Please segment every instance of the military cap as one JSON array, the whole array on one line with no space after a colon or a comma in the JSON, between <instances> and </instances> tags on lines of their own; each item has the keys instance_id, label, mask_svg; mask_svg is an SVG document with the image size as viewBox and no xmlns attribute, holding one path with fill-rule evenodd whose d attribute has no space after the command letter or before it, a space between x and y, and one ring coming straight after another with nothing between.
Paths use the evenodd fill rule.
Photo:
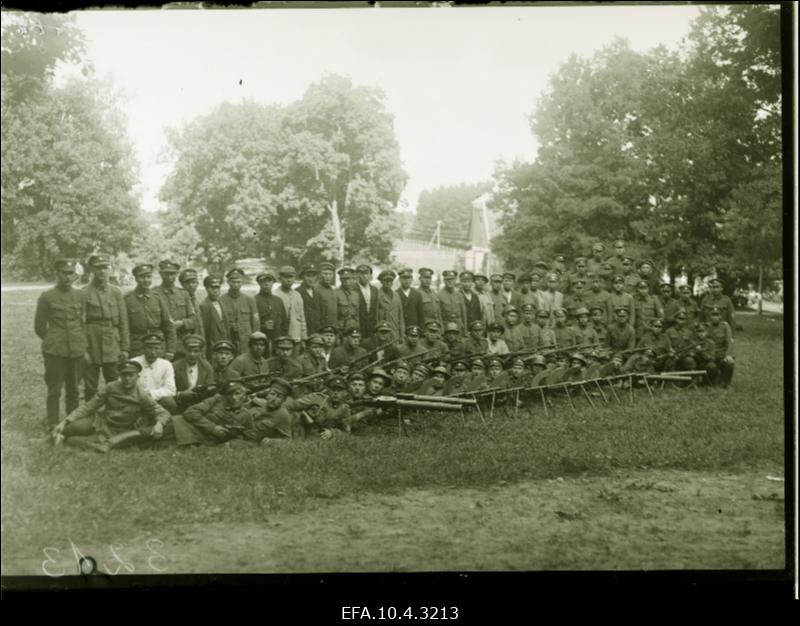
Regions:
<instances>
[{"instance_id":1,"label":"military cap","mask_svg":"<svg viewBox=\"0 0 800 626\"><path fill-rule=\"evenodd\" d=\"M447 369L446 367L440 365L435 367L434 367L431 373L433 375L438 374L442 375L446 378L450 378L450 374Z\"/></svg>"},{"instance_id":2,"label":"military cap","mask_svg":"<svg viewBox=\"0 0 800 626\"><path fill-rule=\"evenodd\" d=\"M582 263L586 264L588 262L587 261L586 257L581 256L574 258L574 262L577 266L578 263Z\"/></svg>"},{"instance_id":3,"label":"military cap","mask_svg":"<svg viewBox=\"0 0 800 626\"><path fill-rule=\"evenodd\" d=\"M619 275L615 275L612 279L612 282L615 283L622 282L623 284L625 280L623 276Z\"/></svg>"},{"instance_id":4,"label":"military cap","mask_svg":"<svg viewBox=\"0 0 800 626\"><path fill-rule=\"evenodd\" d=\"M321 345L324 343L321 335L316 333L315 333L308 336L306 340L306 345Z\"/></svg>"},{"instance_id":5,"label":"military cap","mask_svg":"<svg viewBox=\"0 0 800 626\"><path fill-rule=\"evenodd\" d=\"M354 273L354 269L350 267L342 267L337 272L340 277L353 274Z\"/></svg>"},{"instance_id":6,"label":"military cap","mask_svg":"<svg viewBox=\"0 0 800 626\"><path fill-rule=\"evenodd\" d=\"M525 367L525 362L522 358L518 357L516 357L511 360L511 365L512 367L517 366Z\"/></svg>"},{"instance_id":7,"label":"military cap","mask_svg":"<svg viewBox=\"0 0 800 626\"><path fill-rule=\"evenodd\" d=\"M435 273L432 269L425 267L423 267L418 269L418 274L421 276L431 276Z\"/></svg>"},{"instance_id":8,"label":"military cap","mask_svg":"<svg viewBox=\"0 0 800 626\"><path fill-rule=\"evenodd\" d=\"M627 261L631 263L632 264L634 263L634 259L630 256L624 255L626 256L621 257L621 259L623 263Z\"/></svg>"},{"instance_id":9,"label":"military cap","mask_svg":"<svg viewBox=\"0 0 800 626\"><path fill-rule=\"evenodd\" d=\"M238 277L239 278L243 278L245 274L244 273L241 269L237 268L233 268L226 273L225 276L229 279Z\"/></svg>"},{"instance_id":10,"label":"military cap","mask_svg":"<svg viewBox=\"0 0 800 626\"><path fill-rule=\"evenodd\" d=\"M451 270L446 270L442 272L442 277L446 279L449 278L455 278L457 277L457 273L455 271Z\"/></svg>"},{"instance_id":11,"label":"military cap","mask_svg":"<svg viewBox=\"0 0 800 626\"><path fill-rule=\"evenodd\" d=\"M705 322L697 322L695 325L695 329L698 330L708 330L709 326L709 324Z\"/></svg>"},{"instance_id":12,"label":"military cap","mask_svg":"<svg viewBox=\"0 0 800 626\"><path fill-rule=\"evenodd\" d=\"M182 339L183 346L187 348L192 347L201 347L205 345L205 340L202 336L195 334L186 334Z\"/></svg>"},{"instance_id":13,"label":"military cap","mask_svg":"<svg viewBox=\"0 0 800 626\"><path fill-rule=\"evenodd\" d=\"M506 315L510 313L515 313L519 314L519 310L516 306L510 305L505 310L503 314Z\"/></svg>"},{"instance_id":14,"label":"military cap","mask_svg":"<svg viewBox=\"0 0 800 626\"><path fill-rule=\"evenodd\" d=\"M364 374L360 372L352 372L348 377L348 381L351 382L358 380L366 382L366 378Z\"/></svg>"},{"instance_id":15,"label":"military cap","mask_svg":"<svg viewBox=\"0 0 800 626\"><path fill-rule=\"evenodd\" d=\"M621 306L617 306L614 308L614 312L617 313L623 312L627 314L630 314L628 307L619 305Z\"/></svg>"},{"instance_id":16,"label":"military cap","mask_svg":"<svg viewBox=\"0 0 800 626\"><path fill-rule=\"evenodd\" d=\"M687 312L684 308L680 308L675 314L675 318L679 318L684 319L687 317Z\"/></svg>"},{"instance_id":17,"label":"military cap","mask_svg":"<svg viewBox=\"0 0 800 626\"><path fill-rule=\"evenodd\" d=\"M678 287L679 291L692 291L692 287L691 286L687 284L683 284Z\"/></svg>"},{"instance_id":18,"label":"military cap","mask_svg":"<svg viewBox=\"0 0 800 626\"><path fill-rule=\"evenodd\" d=\"M145 264L139 264L134 267L132 271L133 276L137 277L140 275L153 272L153 264L143 263Z\"/></svg>"},{"instance_id":19,"label":"military cap","mask_svg":"<svg viewBox=\"0 0 800 626\"><path fill-rule=\"evenodd\" d=\"M558 262L562 262L562 264L565 260L565 259L564 255L560 254L558 254L554 256L554 260Z\"/></svg>"},{"instance_id":20,"label":"military cap","mask_svg":"<svg viewBox=\"0 0 800 626\"><path fill-rule=\"evenodd\" d=\"M474 281L474 276L473 272L466 270L460 273L459 277L462 281L465 278L472 278Z\"/></svg>"},{"instance_id":21,"label":"military cap","mask_svg":"<svg viewBox=\"0 0 800 626\"><path fill-rule=\"evenodd\" d=\"M504 327L503 325L496 322L495 322L488 325L487 328L488 331L495 331L504 332Z\"/></svg>"},{"instance_id":22,"label":"military cap","mask_svg":"<svg viewBox=\"0 0 800 626\"><path fill-rule=\"evenodd\" d=\"M601 268L607 271L613 271L613 267L611 263L607 261L602 263L601 264Z\"/></svg>"},{"instance_id":23,"label":"military cap","mask_svg":"<svg viewBox=\"0 0 800 626\"><path fill-rule=\"evenodd\" d=\"M424 364L420 363L415 366L413 371L422 373L423 375L427 377L430 373L430 369Z\"/></svg>"},{"instance_id":24,"label":"military cap","mask_svg":"<svg viewBox=\"0 0 800 626\"><path fill-rule=\"evenodd\" d=\"M496 357L491 357L486 360L488 361L487 362L488 366L496 365L503 366L503 363L501 359Z\"/></svg>"},{"instance_id":25,"label":"military cap","mask_svg":"<svg viewBox=\"0 0 800 626\"><path fill-rule=\"evenodd\" d=\"M485 275L480 273L476 273L475 275L474 273L474 280L481 280L487 283L489 282L489 278Z\"/></svg>"},{"instance_id":26,"label":"military cap","mask_svg":"<svg viewBox=\"0 0 800 626\"><path fill-rule=\"evenodd\" d=\"M292 396L294 391L290 382L282 378L273 378L270 384L270 389L276 391L284 396Z\"/></svg>"},{"instance_id":27,"label":"military cap","mask_svg":"<svg viewBox=\"0 0 800 626\"><path fill-rule=\"evenodd\" d=\"M585 279L581 278L577 278L579 279L575 279L573 282L574 285L580 285L585 286L586 282Z\"/></svg>"},{"instance_id":28,"label":"military cap","mask_svg":"<svg viewBox=\"0 0 800 626\"><path fill-rule=\"evenodd\" d=\"M281 266L278 270L278 274L279 276L284 275L296 275L296 271L294 267L289 265Z\"/></svg>"},{"instance_id":29,"label":"military cap","mask_svg":"<svg viewBox=\"0 0 800 626\"><path fill-rule=\"evenodd\" d=\"M321 327L319 331L321 335L328 334L332 334L336 335L338 334L338 330L334 326L330 325L326 325L326 326Z\"/></svg>"},{"instance_id":30,"label":"military cap","mask_svg":"<svg viewBox=\"0 0 800 626\"><path fill-rule=\"evenodd\" d=\"M229 395L235 390L240 388L244 389L247 386L240 380L235 379L233 380L226 381L217 387L218 393L225 395Z\"/></svg>"},{"instance_id":31,"label":"military cap","mask_svg":"<svg viewBox=\"0 0 800 626\"><path fill-rule=\"evenodd\" d=\"M344 331L343 334L344 336L357 337L361 337L360 329L356 327L352 327Z\"/></svg>"},{"instance_id":32,"label":"military cap","mask_svg":"<svg viewBox=\"0 0 800 626\"><path fill-rule=\"evenodd\" d=\"M323 262L318 265L320 271L324 270L335 271L335 267L332 263L328 262Z\"/></svg>"},{"instance_id":33,"label":"military cap","mask_svg":"<svg viewBox=\"0 0 800 626\"><path fill-rule=\"evenodd\" d=\"M472 322L469 326L469 330L471 331L478 330L483 330L484 326L482 322L478 320Z\"/></svg>"},{"instance_id":34,"label":"military cap","mask_svg":"<svg viewBox=\"0 0 800 626\"><path fill-rule=\"evenodd\" d=\"M524 273L520 274L517 280L520 283L530 283L531 281L531 275L528 273Z\"/></svg>"},{"instance_id":35,"label":"military cap","mask_svg":"<svg viewBox=\"0 0 800 626\"><path fill-rule=\"evenodd\" d=\"M162 342L162 338L156 334L152 333L144 336L141 341L145 345L160 345Z\"/></svg>"},{"instance_id":36,"label":"military cap","mask_svg":"<svg viewBox=\"0 0 800 626\"><path fill-rule=\"evenodd\" d=\"M407 362L406 364L406 362L402 360L397 362L394 366L392 371L395 371L399 369L403 369L409 373L411 373L411 368Z\"/></svg>"},{"instance_id":37,"label":"military cap","mask_svg":"<svg viewBox=\"0 0 800 626\"><path fill-rule=\"evenodd\" d=\"M208 275L203 279L203 284L206 289L213 287L220 287L222 283L221 279L217 276L212 275Z\"/></svg>"},{"instance_id":38,"label":"military cap","mask_svg":"<svg viewBox=\"0 0 800 626\"><path fill-rule=\"evenodd\" d=\"M408 327L406 327L405 334L408 336L420 336L421 334L421 330L418 326L412 325Z\"/></svg>"},{"instance_id":39,"label":"military cap","mask_svg":"<svg viewBox=\"0 0 800 626\"><path fill-rule=\"evenodd\" d=\"M514 273L510 272L504 272L502 276L503 276L504 280L505 278L509 278L512 280L516 280L516 276Z\"/></svg>"},{"instance_id":40,"label":"military cap","mask_svg":"<svg viewBox=\"0 0 800 626\"><path fill-rule=\"evenodd\" d=\"M199 278L196 270L190 268L186 268L180 272L178 278L181 283L183 283L189 280Z\"/></svg>"},{"instance_id":41,"label":"military cap","mask_svg":"<svg viewBox=\"0 0 800 626\"><path fill-rule=\"evenodd\" d=\"M301 278L309 274L318 274L318 270L312 266L304 266L299 274Z\"/></svg>"},{"instance_id":42,"label":"military cap","mask_svg":"<svg viewBox=\"0 0 800 626\"><path fill-rule=\"evenodd\" d=\"M637 269L640 269L645 266L649 266L649 267L653 268L653 264L651 261L647 260L641 260L637 265Z\"/></svg>"},{"instance_id":43,"label":"military cap","mask_svg":"<svg viewBox=\"0 0 800 626\"><path fill-rule=\"evenodd\" d=\"M530 276L531 280L535 277L537 280L542 278L542 272L538 270L535 269L530 272Z\"/></svg>"},{"instance_id":44,"label":"military cap","mask_svg":"<svg viewBox=\"0 0 800 626\"><path fill-rule=\"evenodd\" d=\"M376 368L370 373L369 377L370 379L375 378L382 378L385 382L390 384L392 382L392 378L381 368Z\"/></svg>"},{"instance_id":45,"label":"military cap","mask_svg":"<svg viewBox=\"0 0 800 626\"><path fill-rule=\"evenodd\" d=\"M553 310L553 315L556 316L565 316L567 315L567 311L563 308L557 308Z\"/></svg>"},{"instance_id":46,"label":"military cap","mask_svg":"<svg viewBox=\"0 0 800 626\"><path fill-rule=\"evenodd\" d=\"M373 272L373 270L371 266L364 264L359 264L356 268L356 272L361 273L367 273L371 275Z\"/></svg>"},{"instance_id":47,"label":"military cap","mask_svg":"<svg viewBox=\"0 0 800 626\"><path fill-rule=\"evenodd\" d=\"M592 312L598 310L602 312L606 311L605 310L605 307L598 305L594 305L589 308L590 312Z\"/></svg>"},{"instance_id":48,"label":"military cap","mask_svg":"<svg viewBox=\"0 0 800 626\"><path fill-rule=\"evenodd\" d=\"M655 318L650 321L650 326L652 327L656 326L660 327L663 326L663 322L659 318Z\"/></svg>"},{"instance_id":49,"label":"military cap","mask_svg":"<svg viewBox=\"0 0 800 626\"><path fill-rule=\"evenodd\" d=\"M526 303L521 306L523 312L529 311L533 311L535 310L535 306L531 303Z\"/></svg>"},{"instance_id":50,"label":"military cap","mask_svg":"<svg viewBox=\"0 0 800 626\"><path fill-rule=\"evenodd\" d=\"M672 289L672 285L670 282L666 281L662 281L659 285L659 288L668 287L671 289Z\"/></svg>"},{"instance_id":51,"label":"military cap","mask_svg":"<svg viewBox=\"0 0 800 626\"><path fill-rule=\"evenodd\" d=\"M235 348L233 343L227 340L220 340L215 342L212 348L212 352L217 352L223 350L227 350L231 352L235 352Z\"/></svg>"},{"instance_id":52,"label":"military cap","mask_svg":"<svg viewBox=\"0 0 800 626\"><path fill-rule=\"evenodd\" d=\"M404 267L399 270L398 275L398 276L403 277L413 277L413 271L412 269L408 267Z\"/></svg>"},{"instance_id":53,"label":"military cap","mask_svg":"<svg viewBox=\"0 0 800 626\"><path fill-rule=\"evenodd\" d=\"M271 272L261 272L256 277L256 283L260 283L265 280L269 280L273 282L275 281L275 275Z\"/></svg>"},{"instance_id":54,"label":"military cap","mask_svg":"<svg viewBox=\"0 0 800 626\"><path fill-rule=\"evenodd\" d=\"M547 281L558 281L559 279L559 275L555 273L551 273L546 276Z\"/></svg>"},{"instance_id":55,"label":"military cap","mask_svg":"<svg viewBox=\"0 0 800 626\"><path fill-rule=\"evenodd\" d=\"M592 245L592 250L604 250L605 248L604 244L597 242Z\"/></svg>"},{"instance_id":56,"label":"military cap","mask_svg":"<svg viewBox=\"0 0 800 626\"><path fill-rule=\"evenodd\" d=\"M546 360L544 356L540 354L536 354L532 356L530 360L532 365L537 365L546 366Z\"/></svg>"},{"instance_id":57,"label":"military cap","mask_svg":"<svg viewBox=\"0 0 800 626\"><path fill-rule=\"evenodd\" d=\"M262 341L268 344L268 339L265 333L258 331L254 331L256 332L251 333L248 339L248 344L258 341Z\"/></svg>"},{"instance_id":58,"label":"military cap","mask_svg":"<svg viewBox=\"0 0 800 626\"><path fill-rule=\"evenodd\" d=\"M425 325L426 329L439 330L441 330L441 326L437 320L430 319L425 322Z\"/></svg>"},{"instance_id":59,"label":"military cap","mask_svg":"<svg viewBox=\"0 0 800 626\"><path fill-rule=\"evenodd\" d=\"M170 260L163 260L159 262L158 267L160 272L175 272L179 271L180 267L178 264Z\"/></svg>"},{"instance_id":60,"label":"military cap","mask_svg":"<svg viewBox=\"0 0 800 626\"><path fill-rule=\"evenodd\" d=\"M549 270L549 266L546 262L542 261L538 261L534 263L534 267L541 269L546 271Z\"/></svg>"},{"instance_id":61,"label":"military cap","mask_svg":"<svg viewBox=\"0 0 800 626\"><path fill-rule=\"evenodd\" d=\"M388 279L394 280L396 276L395 272L391 270L382 270L378 276L378 279L381 281Z\"/></svg>"},{"instance_id":62,"label":"military cap","mask_svg":"<svg viewBox=\"0 0 800 626\"><path fill-rule=\"evenodd\" d=\"M89 257L87 264L92 268L97 267L109 267L111 264L110 257L105 254L94 254Z\"/></svg>"},{"instance_id":63,"label":"military cap","mask_svg":"<svg viewBox=\"0 0 800 626\"><path fill-rule=\"evenodd\" d=\"M537 312L536 317L539 318L548 318L551 316L550 315L546 310L542 309L538 311Z\"/></svg>"},{"instance_id":64,"label":"military cap","mask_svg":"<svg viewBox=\"0 0 800 626\"><path fill-rule=\"evenodd\" d=\"M637 288L644 287L649 287L648 283L646 281L642 280L641 280L637 282L636 286Z\"/></svg>"},{"instance_id":65,"label":"military cap","mask_svg":"<svg viewBox=\"0 0 800 626\"><path fill-rule=\"evenodd\" d=\"M709 280L708 283L709 286L713 284L717 284L721 286L723 286L723 281L720 279L715 277Z\"/></svg>"},{"instance_id":66,"label":"military cap","mask_svg":"<svg viewBox=\"0 0 800 626\"><path fill-rule=\"evenodd\" d=\"M470 368L468 368L467 364L463 361L457 361L452 366L454 371L465 371Z\"/></svg>"},{"instance_id":67,"label":"military cap","mask_svg":"<svg viewBox=\"0 0 800 626\"><path fill-rule=\"evenodd\" d=\"M457 323L453 322L448 322L445 326L444 331L445 333L454 332L459 333L460 329Z\"/></svg>"},{"instance_id":68,"label":"military cap","mask_svg":"<svg viewBox=\"0 0 800 626\"><path fill-rule=\"evenodd\" d=\"M141 364L137 361L133 360L126 360L119 368L119 372L122 373L129 372L134 371L132 372L140 373L143 368Z\"/></svg>"},{"instance_id":69,"label":"military cap","mask_svg":"<svg viewBox=\"0 0 800 626\"><path fill-rule=\"evenodd\" d=\"M722 312L720 308L718 307L714 307L710 309L710 314L713 315L722 315Z\"/></svg>"},{"instance_id":70,"label":"military cap","mask_svg":"<svg viewBox=\"0 0 800 626\"><path fill-rule=\"evenodd\" d=\"M491 280L497 280L502 281L503 275L499 273L495 273L491 275Z\"/></svg>"},{"instance_id":71,"label":"military cap","mask_svg":"<svg viewBox=\"0 0 800 626\"><path fill-rule=\"evenodd\" d=\"M471 367L479 366L483 368L485 368L485 364L482 358L477 357L472 359L471 359L470 363Z\"/></svg>"},{"instance_id":72,"label":"military cap","mask_svg":"<svg viewBox=\"0 0 800 626\"><path fill-rule=\"evenodd\" d=\"M578 316L585 315L589 315L589 310L585 307L580 307L575 311L575 315ZM595 307L598 308L600 307Z\"/></svg>"},{"instance_id":73,"label":"military cap","mask_svg":"<svg viewBox=\"0 0 800 626\"><path fill-rule=\"evenodd\" d=\"M392 329L391 325L386 321L381 321L376 324L375 328L376 332L387 331L391 331Z\"/></svg>"},{"instance_id":74,"label":"military cap","mask_svg":"<svg viewBox=\"0 0 800 626\"><path fill-rule=\"evenodd\" d=\"M584 366L588 363L587 362L586 358L581 354L579 353L575 353L570 356L571 361L572 360L577 360L581 362Z\"/></svg>"},{"instance_id":75,"label":"military cap","mask_svg":"<svg viewBox=\"0 0 800 626\"><path fill-rule=\"evenodd\" d=\"M289 348L294 346L294 340L287 336L280 336L275 341L275 345L278 347L282 347L288 344Z\"/></svg>"}]
</instances>

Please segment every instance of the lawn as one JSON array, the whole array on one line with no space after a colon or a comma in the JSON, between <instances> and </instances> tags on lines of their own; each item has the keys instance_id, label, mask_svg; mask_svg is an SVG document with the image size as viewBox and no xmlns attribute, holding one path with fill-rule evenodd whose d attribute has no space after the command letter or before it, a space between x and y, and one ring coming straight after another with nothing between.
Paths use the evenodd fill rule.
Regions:
<instances>
[{"instance_id":1,"label":"lawn","mask_svg":"<svg viewBox=\"0 0 800 626\"><path fill-rule=\"evenodd\" d=\"M601 404L592 410L584 402L576 415L562 402L547 418L539 407L515 417L498 411L485 425L476 414L429 414L417 416L401 438L394 422L370 425L356 435L328 441L289 442L259 449L202 448L118 451L105 456L51 447L43 427L45 391L39 344L31 329L36 292L5 292L2 305L2 574L36 574L73 555L73 546L112 558L110 545L121 546L155 571L267 571L306 571L472 569L783 567L783 482L766 480L767 475L782 478L784 465L783 316L739 315L743 330L736 335L737 370L732 389L663 390L652 399L638 389L634 404ZM500 546L485 531L495 527L508 533ZM461 551L452 536L481 550ZM352 549L347 559L335 546Z\"/></svg>"}]
</instances>

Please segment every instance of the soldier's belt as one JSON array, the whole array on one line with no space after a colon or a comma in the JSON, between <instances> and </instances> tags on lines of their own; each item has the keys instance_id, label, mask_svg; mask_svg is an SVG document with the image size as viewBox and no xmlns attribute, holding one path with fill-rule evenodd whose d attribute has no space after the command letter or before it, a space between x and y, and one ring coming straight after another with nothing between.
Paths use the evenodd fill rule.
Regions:
<instances>
[{"instance_id":1,"label":"soldier's belt","mask_svg":"<svg viewBox=\"0 0 800 626\"><path fill-rule=\"evenodd\" d=\"M114 325L112 319L100 318L87 318L86 323L88 323L106 326L110 326Z\"/></svg>"}]
</instances>

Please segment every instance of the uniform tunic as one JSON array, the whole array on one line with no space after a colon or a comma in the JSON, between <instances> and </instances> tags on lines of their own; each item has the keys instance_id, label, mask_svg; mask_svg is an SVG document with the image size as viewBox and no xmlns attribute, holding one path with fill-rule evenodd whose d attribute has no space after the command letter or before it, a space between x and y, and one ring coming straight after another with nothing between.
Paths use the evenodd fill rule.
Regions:
<instances>
[{"instance_id":1,"label":"uniform tunic","mask_svg":"<svg viewBox=\"0 0 800 626\"><path fill-rule=\"evenodd\" d=\"M608 316L608 302L609 292L603 289L598 291L590 290L586 292L586 307L591 313L591 309L595 307L599 307L602 309L603 317L602 319L603 323L607 323L609 319Z\"/></svg>"},{"instance_id":2,"label":"uniform tunic","mask_svg":"<svg viewBox=\"0 0 800 626\"><path fill-rule=\"evenodd\" d=\"M576 339L576 345L581 346L586 346L600 343L598 335L594 327L588 323L584 328L577 324L573 327Z\"/></svg>"},{"instance_id":3,"label":"uniform tunic","mask_svg":"<svg viewBox=\"0 0 800 626\"><path fill-rule=\"evenodd\" d=\"M644 328L648 326L651 321L655 319L661 319L665 316L660 303L656 296L648 295L642 297L638 294L634 297L635 319L635 328L640 336Z\"/></svg>"},{"instance_id":4,"label":"uniform tunic","mask_svg":"<svg viewBox=\"0 0 800 626\"><path fill-rule=\"evenodd\" d=\"M438 358L444 360L449 359L449 350L448 346L444 341L438 340L431 342L425 337L419 344L423 350L428 351L426 359Z\"/></svg>"},{"instance_id":5,"label":"uniform tunic","mask_svg":"<svg viewBox=\"0 0 800 626\"><path fill-rule=\"evenodd\" d=\"M339 328L338 317L338 298L336 290L332 287L325 285L320 282L314 289L316 296L319 298L320 316L319 328L329 325Z\"/></svg>"},{"instance_id":6,"label":"uniform tunic","mask_svg":"<svg viewBox=\"0 0 800 626\"><path fill-rule=\"evenodd\" d=\"M130 328L131 346L131 356L137 356L144 352L143 337L148 334L157 334L165 343L165 352L174 354L176 349L176 332L170 316L167 302L160 296L148 290L143 292L137 288L124 296Z\"/></svg>"},{"instance_id":7,"label":"uniform tunic","mask_svg":"<svg viewBox=\"0 0 800 626\"><path fill-rule=\"evenodd\" d=\"M185 412L182 419L174 418L175 432L178 445L197 443L215 444L239 437L252 441L257 440L253 409L244 406L237 408L230 408L226 406L226 400L223 395L217 394L198 403L188 408ZM232 429L229 436L225 438L218 438L213 432L216 426L234 426L239 428ZM190 427L184 427L184 423Z\"/></svg>"},{"instance_id":8,"label":"uniform tunic","mask_svg":"<svg viewBox=\"0 0 800 626\"><path fill-rule=\"evenodd\" d=\"M151 289L152 293L163 298L167 302L169 314L173 322L184 321L183 327L176 331L178 341L184 336L188 334L194 334L200 329L199 317L191 298L186 290L175 286L168 288L162 285Z\"/></svg>"},{"instance_id":9,"label":"uniform tunic","mask_svg":"<svg viewBox=\"0 0 800 626\"><path fill-rule=\"evenodd\" d=\"M732 347L732 335L731 328L726 321L720 321L718 325L709 324L708 332L708 336L713 342L715 347L714 356L715 359L720 359L731 355Z\"/></svg>"},{"instance_id":10,"label":"uniform tunic","mask_svg":"<svg viewBox=\"0 0 800 626\"><path fill-rule=\"evenodd\" d=\"M247 342L250 335L260 328L260 322L254 298L241 292L234 296L229 292L220 296L219 301L228 322L230 339L238 349L238 353L241 354L247 351Z\"/></svg>"},{"instance_id":11,"label":"uniform tunic","mask_svg":"<svg viewBox=\"0 0 800 626\"><path fill-rule=\"evenodd\" d=\"M443 325L441 317L441 309L438 294L431 289L419 288L418 291L422 300L422 309L424 321L434 320Z\"/></svg>"},{"instance_id":12,"label":"uniform tunic","mask_svg":"<svg viewBox=\"0 0 800 626\"><path fill-rule=\"evenodd\" d=\"M350 347L344 344L333 349L328 365L332 369L336 369L345 366L349 367L354 361L359 361L359 365L366 365L366 359L362 359L368 352L360 346Z\"/></svg>"},{"instance_id":13,"label":"uniform tunic","mask_svg":"<svg viewBox=\"0 0 800 626\"><path fill-rule=\"evenodd\" d=\"M578 341L575 331L572 326L562 326L554 325L551 329L555 337L556 347L561 348L568 348L577 345Z\"/></svg>"},{"instance_id":14,"label":"uniform tunic","mask_svg":"<svg viewBox=\"0 0 800 626\"><path fill-rule=\"evenodd\" d=\"M86 304L86 333L88 344L88 353L93 364L117 363L121 352L129 352L130 342L127 308L121 291L116 287L108 284L103 287L91 283L84 288Z\"/></svg>"},{"instance_id":15,"label":"uniform tunic","mask_svg":"<svg viewBox=\"0 0 800 626\"><path fill-rule=\"evenodd\" d=\"M634 327L636 323L636 311L634 299L632 295L626 292L618 293L615 291L610 293L607 299L607 320L615 320L615 309L619 307L624 307L628 309L629 314L629 318L628 322Z\"/></svg>"},{"instance_id":16,"label":"uniform tunic","mask_svg":"<svg viewBox=\"0 0 800 626\"><path fill-rule=\"evenodd\" d=\"M629 324L622 325L615 323L608 326L607 331L607 342L609 347L614 351L632 350L635 346L635 329Z\"/></svg>"},{"instance_id":17,"label":"uniform tunic","mask_svg":"<svg viewBox=\"0 0 800 626\"><path fill-rule=\"evenodd\" d=\"M42 293L37 302L34 323L34 331L42 340L41 350L45 354L72 359L84 356L88 347L85 326L85 292L70 287L66 289L55 287Z\"/></svg>"},{"instance_id":18,"label":"uniform tunic","mask_svg":"<svg viewBox=\"0 0 800 626\"><path fill-rule=\"evenodd\" d=\"M542 328L536 323L529 324L524 322L519 325L521 329L523 340L523 349L528 350L538 349L542 342Z\"/></svg>"},{"instance_id":19,"label":"uniform tunic","mask_svg":"<svg viewBox=\"0 0 800 626\"><path fill-rule=\"evenodd\" d=\"M507 325L504 334L504 339L509 348L510 352L520 352L526 349L526 339L528 334L528 330L524 324L519 323L514 325Z\"/></svg>"},{"instance_id":20,"label":"uniform tunic","mask_svg":"<svg viewBox=\"0 0 800 626\"><path fill-rule=\"evenodd\" d=\"M404 336L405 328L405 324L402 306L399 296L395 291L382 288L378 290L378 299L376 317L376 324L382 321L388 322L392 330L392 334L393 340L398 341Z\"/></svg>"},{"instance_id":21,"label":"uniform tunic","mask_svg":"<svg viewBox=\"0 0 800 626\"><path fill-rule=\"evenodd\" d=\"M723 294L716 297L711 294L707 294L702 298L700 306L702 318L702 321L709 322L711 321L710 313L713 308L719 308L721 312L721 319L729 325L731 332L733 332L734 324L734 306L730 298Z\"/></svg>"},{"instance_id":22,"label":"uniform tunic","mask_svg":"<svg viewBox=\"0 0 800 626\"><path fill-rule=\"evenodd\" d=\"M453 322L459 325L460 330L468 328L467 321L467 315L466 308L463 296L461 292L454 289L450 290L445 287L440 290L438 294L440 303L441 317L444 323Z\"/></svg>"},{"instance_id":23,"label":"uniform tunic","mask_svg":"<svg viewBox=\"0 0 800 626\"><path fill-rule=\"evenodd\" d=\"M353 328L360 329L360 321L359 317L360 301L359 290L355 288L351 290L347 290L343 288L338 288L335 292L337 300L337 313L338 327L341 332Z\"/></svg>"},{"instance_id":24,"label":"uniform tunic","mask_svg":"<svg viewBox=\"0 0 800 626\"><path fill-rule=\"evenodd\" d=\"M267 363L267 359L263 358L256 360L249 351L237 356L231 363L229 367L232 378L238 378L248 376L252 376L269 373L269 369Z\"/></svg>"},{"instance_id":25,"label":"uniform tunic","mask_svg":"<svg viewBox=\"0 0 800 626\"><path fill-rule=\"evenodd\" d=\"M302 367L295 359L291 358L284 360L280 357L276 356L267 359L267 371L275 377L283 378L289 381L302 376Z\"/></svg>"},{"instance_id":26,"label":"uniform tunic","mask_svg":"<svg viewBox=\"0 0 800 626\"><path fill-rule=\"evenodd\" d=\"M289 320L286 308L282 299L271 293L258 293L254 297L259 317L260 325L260 331L266 335L270 343L274 342L278 337L285 336L289 336ZM267 322L272 321L272 329L268 329ZM300 299L302 305L302 296Z\"/></svg>"}]
</instances>

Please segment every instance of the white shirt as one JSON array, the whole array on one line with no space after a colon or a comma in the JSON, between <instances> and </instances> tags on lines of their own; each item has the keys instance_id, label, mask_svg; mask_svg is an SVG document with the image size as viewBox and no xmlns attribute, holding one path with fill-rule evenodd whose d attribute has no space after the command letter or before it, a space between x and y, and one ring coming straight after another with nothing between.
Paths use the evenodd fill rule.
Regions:
<instances>
[{"instance_id":1,"label":"white shirt","mask_svg":"<svg viewBox=\"0 0 800 626\"><path fill-rule=\"evenodd\" d=\"M189 384L189 390L196 386L199 374L199 369L198 364L187 366L187 376Z\"/></svg>"},{"instance_id":2,"label":"white shirt","mask_svg":"<svg viewBox=\"0 0 800 626\"><path fill-rule=\"evenodd\" d=\"M152 364L148 364L144 355L140 355L133 359L142 365L143 369L139 376L139 383L142 387L150 396L154 400L158 400L165 397L171 397L176 395L176 387L173 367L171 362L165 359L157 358Z\"/></svg>"},{"instance_id":3,"label":"white shirt","mask_svg":"<svg viewBox=\"0 0 800 626\"><path fill-rule=\"evenodd\" d=\"M411 288L405 289L403 289L401 288L402 293L408 298L410 295Z\"/></svg>"},{"instance_id":4,"label":"white shirt","mask_svg":"<svg viewBox=\"0 0 800 626\"><path fill-rule=\"evenodd\" d=\"M366 303L367 309L369 309L370 303L371 291L371 287L369 284L364 286L359 283L359 288L364 298Z\"/></svg>"},{"instance_id":5,"label":"white shirt","mask_svg":"<svg viewBox=\"0 0 800 626\"><path fill-rule=\"evenodd\" d=\"M222 308L219 302L220 301L212 301L212 305L221 319L223 318L223 313Z\"/></svg>"}]
</instances>

